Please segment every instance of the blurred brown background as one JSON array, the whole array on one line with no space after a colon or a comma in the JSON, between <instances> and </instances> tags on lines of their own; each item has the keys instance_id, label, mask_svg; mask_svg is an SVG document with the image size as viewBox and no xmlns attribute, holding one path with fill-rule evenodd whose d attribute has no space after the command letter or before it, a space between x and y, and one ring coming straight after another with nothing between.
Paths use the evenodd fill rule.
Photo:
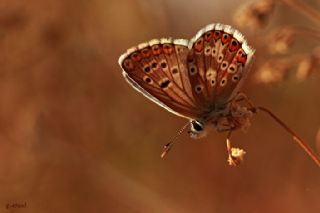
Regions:
<instances>
[{"instance_id":1,"label":"blurred brown background","mask_svg":"<svg viewBox=\"0 0 320 213\"><path fill-rule=\"evenodd\" d=\"M221 22L238 27L257 50L255 66L243 89L256 104L270 108L300 134L314 150L320 151L320 142L316 143L316 133L320 125L320 75L315 71L302 80L296 80L295 73L300 59L308 57L320 41L314 38L318 35L295 34L295 44L288 43L290 49L283 54L268 53L266 36L275 29L293 25L319 29L319 22L315 16L313 20L296 7L278 1L262 14L255 12L251 14L263 19L261 25L248 21L236 24L234 17L248 1L232 0L221 1L213 0L192 1L172 0L96 0L91 1L61 0L22 0L18 1L1 0L0 9L0 212L172 212L320 212L320 170L279 126L261 112L253 118L252 125L246 133L239 131L233 135L233 145L243 147L247 152L244 164L236 168L226 165L225 135L211 131L207 138L195 141L184 135L164 161L158 157L163 147L185 122L157 106L129 87L122 77L117 58L128 48L150 39L163 37L190 38L202 27L213 22ZM255 76L265 61L282 58L290 68L281 71L287 75L274 83L259 83ZM320 1L310 0L304 2L319 11ZM276 63L270 62L272 71L277 72ZM6 205L27 204L20 208Z\"/></svg>"}]
</instances>

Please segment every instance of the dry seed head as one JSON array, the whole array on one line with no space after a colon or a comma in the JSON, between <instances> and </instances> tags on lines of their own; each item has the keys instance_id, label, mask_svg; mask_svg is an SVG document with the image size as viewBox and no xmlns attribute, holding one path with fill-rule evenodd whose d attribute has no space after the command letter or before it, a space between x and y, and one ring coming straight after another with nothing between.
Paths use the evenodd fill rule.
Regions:
<instances>
[{"instance_id":1,"label":"dry seed head","mask_svg":"<svg viewBox=\"0 0 320 213\"><path fill-rule=\"evenodd\" d=\"M236 14L234 18L235 23L239 26L241 27L245 27L246 26L252 28L261 28L267 25L268 22L272 13L273 13L275 7L275 3L274 0L260 0L258 1L253 3L249 5L248 5L237 13Z\"/></svg>"},{"instance_id":2,"label":"dry seed head","mask_svg":"<svg viewBox=\"0 0 320 213\"><path fill-rule=\"evenodd\" d=\"M246 153L243 149L237 148L233 148L232 146L231 151L231 152L229 156L227 162L228 160L229 165L233 166L237 166L241 164L243 162L244 158L244 156Z\"/></svg>"},{"instance_id":3,"label":"dry seed head","mask_svg":"<svg viewBox=\"0 0 320 213\"><path fill-rule=\"evenodd\" d=\"M306 78L310 76L310 74L314 72L315 70L316 64L317 66L317 61L315 59L312 55L310 55L302 59L298 65L297 71L296 72L296 76L297 80L302 81L306 79Z\"/></svg>"},{"instance_id":4,"label":"dry seed head","mask_svg":"<svg viewBox=\"0 0 320 213\"><path fill-rule=\"evenodd\" d=\"M258 71L255 76L257 82L262 83L268 84L271 83L278 83L282 81L286 78L291 66L290 62L286 60L272 60L265 62Z\"/></svg>"},{"instance_id":5,"label":"dry seed head","mask_svg":"<svg viewBox=\"0 0 320 213\"><path fill-rule=\"evenodd\" d=\"M320 49L319 47L315 49L314 50L310 55L309 55L305 57L299 62L296 73L296 77L299 81L303 81L304 80L317 70L317 66L319 66L320 62Z\"/></svg>"},{"instance_id":6,"label":"dry seed head","mask_svg":"<svg viewBox=\"0 0 320 213\"><path fill-rule=\"evenodd\" d=\"M275 54L279 53L280 54L284 54L288 52L289 48L293 45L295 37L295 32L293 28L291 27L284 27L284 28L276 30L275 31L271 33L268 44L268 46L270 53Z\"/></svg>"}]
</instances>

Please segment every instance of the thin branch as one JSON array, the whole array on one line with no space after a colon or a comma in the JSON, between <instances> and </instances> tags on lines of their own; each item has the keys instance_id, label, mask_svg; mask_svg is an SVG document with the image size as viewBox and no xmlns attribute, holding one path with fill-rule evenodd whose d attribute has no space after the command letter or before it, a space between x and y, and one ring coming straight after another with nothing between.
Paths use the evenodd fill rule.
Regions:
<instances>
[{"instance_id":1,"label":"thin branch","mask_svg":"<svg viewBox=\"0 0 320 213\"><path fill-rule=\"evenodd\" d=\"M320 31L318 30L312 29L307 27L297 26L293 26L292 28L295 32L296 34L300 33L298 34L303 34L308 35L315 39L315 40L320 41Z\"/></svg>"},{"instance_id":2,"label":"thin branch","mask_svg":"<svg viewBox=\"0 0 320 213\"><path fill-rule=\"evenodd\" d=\"M269 110L263 107L255 107L250 109L254 112L257 112L257 110L260 110L268 114L279 124L292 136L294 141L298 143L298 144L311 158L320 168L320 159L317 155L299 136L282 121L274 114Z\"/></svg>"},{"instance_id":3,"label":"thin branch","mask_svg":"<svg viewBox=\"0 0 320 213\"><path fill-rule=\"evenodd\" d=\"M291 7L299 12L304 15L312 21L319 25L320 23L320 12L315 9L307 4L303 2L300 0L282 0L285 4Z\"/></svg>"}]
</instances>

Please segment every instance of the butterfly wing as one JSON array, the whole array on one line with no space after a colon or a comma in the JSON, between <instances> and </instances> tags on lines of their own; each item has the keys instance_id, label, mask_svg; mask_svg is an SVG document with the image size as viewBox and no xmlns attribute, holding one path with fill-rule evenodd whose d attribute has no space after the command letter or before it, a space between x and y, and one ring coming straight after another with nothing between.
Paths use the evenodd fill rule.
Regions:
<instances>
[{"instance_id":1,"label":"butterfly wing","mask_svg":"<svg viewBox=\"0 0 320 213\"><path fill-rule=\"evenodd\" d=\"M179 39L175 40L169 39L156 39L149 42L141 44L136 47L130 49L119 58L119 63L123 70L123 74L128 83L152 101L165 108L169 111L177 115L188 118L197 118L201 112L197 106L197 102L192 92L191 85L188 77L187 70L188 42L187 40Z\"/></svg>"},{"instance_id":2,"label":"butterfly wing","mask_svg":"<svg viewBox=\"0 0 320 213\"><path fill-rule=\"evenodd\" d=\"M189 47L191 50L189 54L188 68L191 72L192 67L197 67L198 71L195 75L190 74L190 81L195 90L201 85L202 89L200 95L205 100L201 101L206 105L212 108L212 105L222 105L229 101L238 90L244 78L247 74L249 65L255 51L249 46L240 32L227 25L219 24L211 24L200 30L193 39L190 40Z\"/></svg>"},{"instance_id":3,"label":"butterfly wing","mask_svg":"<svg viewBox=\"0 0 320 213\"><path fill-rule=\"evenodd\" d=\"M189 41L181 39L174 40L170 39L153 40L130 49L119 58L119 63L123 70L123 74L125 78L134 88L159 105L165 108L169 111L183 117L196 119L202 117L217 107L222 106L230 100L238 90L249 69L248 68L255 51L249 46L240 32L227 25L219 24L213 24L207 26L198 32L195 37Z\"/></svg>"}]
</instances>

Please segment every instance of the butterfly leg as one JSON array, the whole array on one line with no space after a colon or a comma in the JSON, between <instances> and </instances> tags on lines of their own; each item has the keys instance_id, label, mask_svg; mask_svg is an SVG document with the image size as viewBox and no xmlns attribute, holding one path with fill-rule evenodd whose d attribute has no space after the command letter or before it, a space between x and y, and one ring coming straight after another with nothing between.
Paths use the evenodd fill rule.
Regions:
<instances>
[{"instance_id":1,"label":"butterfly leg","mask_svg":"<svg viewBox=\"0 0 320 213\"><path fill-rule=\"evenodd\" d=\"M216 131L217 129L217 132L221 133L224 132L230 132L236 129L235 127L228 127L226 126L225 128L221 127L217 127Z\"/></svg>"},{"instance_id":2,"label":"butterfly leg","mask_svg":"<svg viewBox=\"0 0 320 213\"><path fill-rule=\"evenodd\" d=\"M232 103L236 104L242 101L244 101L250 108L254 108L254 105L246 94L241 92L238 92L235 96L231 101Z\"/></svg>"},{"instance_id":3,"label":"butterfly leg","mask_svg":"<svg viewBox=\"0 0 320 213\"><path fill-rule=\"evenodd\" d=\"M233 119L232 120L232 116L227 116L229 117L224 117L217 120L214 124L214 125L216 128L217 132L221 133L222 132L231 132L237 129L238 128L237 121Z\"/></svg>"}]
</instances>

